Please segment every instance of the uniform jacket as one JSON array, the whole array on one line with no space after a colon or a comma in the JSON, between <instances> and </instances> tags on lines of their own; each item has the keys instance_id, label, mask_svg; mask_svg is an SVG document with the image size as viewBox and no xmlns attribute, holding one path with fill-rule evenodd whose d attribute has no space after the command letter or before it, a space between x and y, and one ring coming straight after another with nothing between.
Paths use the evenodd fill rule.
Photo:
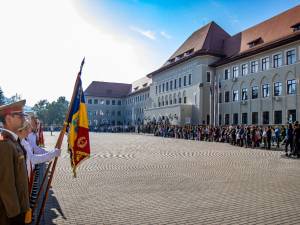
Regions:
<instances>
[{"instance_id":1,"label":"uniform jacket","mask_svg":"<svg viewBox=\"0 0 300 225\"><path fill-rule=\"evenodd\" d=\"M25 213L30 207L29 203L28 182L25 157L24 151L13 135L8 132L4 130L1 132L0 143L0 224L3 225L9 224L8 218L15 217L21 213Z\"/></svg>"}]
</instances>

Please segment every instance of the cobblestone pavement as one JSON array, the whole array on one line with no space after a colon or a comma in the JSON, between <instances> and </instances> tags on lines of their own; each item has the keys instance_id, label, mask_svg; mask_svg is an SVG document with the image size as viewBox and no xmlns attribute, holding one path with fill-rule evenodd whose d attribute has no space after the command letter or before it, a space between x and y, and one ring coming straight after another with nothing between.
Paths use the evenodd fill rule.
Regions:
<instances>
[{"instance_id":1,"label":"cobblestone pavement","mask_svg":"<svg viewBox=\"0 0 300 225\"><path fill-rule=\"evenodd\" d=\"M126 134L110 134L90 133L92 152L91 158L82 163L78 170L78 176L75 180L72 176L68 153L64 152L59 160L45 212L45 218L46 224L76 224L80 225L101 224L273 224L300 224L300 160L286 158L282 151L271 151L236 147L226 144L162 138L144 135ZM53 136L46 133L45 137L47 146L54 146L58 133ZM66 143L62 148L66 149Z\"/></svg>"}]
</instances>

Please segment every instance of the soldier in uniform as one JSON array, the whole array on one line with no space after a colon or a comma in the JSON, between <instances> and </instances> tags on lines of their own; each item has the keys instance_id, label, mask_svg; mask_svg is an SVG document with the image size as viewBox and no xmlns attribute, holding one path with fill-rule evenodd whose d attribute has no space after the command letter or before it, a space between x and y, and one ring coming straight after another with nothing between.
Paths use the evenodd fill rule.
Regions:
<instances>
[{"instance_id":1,"label":"soldier in uniform","mask_svg":"<svg viewBox=\"0 0 300 225\"><path fill-rule=\"evenodd\" d=\"M0 225L25 224L25 214L29 209L29 203L28 180L26 166L26 153L20 144L20 140L16 134L18 129L22 127L25 120L23 110L25 103L25 99L8 105L4 105L0 106L0 119L3 124L0 141L0 157L1 161L0 166Z\"/></svg>"}]
</instances>

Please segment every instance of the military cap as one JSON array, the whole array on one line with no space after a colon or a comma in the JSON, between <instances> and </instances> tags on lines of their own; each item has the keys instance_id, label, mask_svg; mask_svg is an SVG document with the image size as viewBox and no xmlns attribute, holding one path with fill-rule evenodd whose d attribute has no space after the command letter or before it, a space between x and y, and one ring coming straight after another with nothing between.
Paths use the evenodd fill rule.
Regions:
<instances>
[{"instance_id":1,"label":"military cap","mask_svg":"<svg viewBox=\"0 0 300 225\"><path fill-rule=\"evenodd\" d=\"M23 113L23 107L25 106L26 100L21 100L10 104L2 105L0 107L0 118L3 117L8 114L13 113ZM26 115L25 113L24 115Z\"/></svg>"}]
</instances>

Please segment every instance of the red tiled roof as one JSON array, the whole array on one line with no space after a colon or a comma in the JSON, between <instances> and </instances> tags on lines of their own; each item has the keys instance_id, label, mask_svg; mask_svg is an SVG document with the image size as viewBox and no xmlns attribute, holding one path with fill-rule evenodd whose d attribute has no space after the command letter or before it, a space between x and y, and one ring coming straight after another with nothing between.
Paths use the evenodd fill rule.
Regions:
<instances>
[{"instance_id":1,"label":"red tiled roof","mask_svg":"<svg viewBox=\"0 0 300 225\"><path fill-rule=\"evenodd\" d=\"M84 94L87 96L102 97L108 97L117 98L124 97L130 93L131 91L132 86L131 84L119 83L109 82L105 82L93 81L87 88L84 92Z\"/></svg>"},{"instance_id":2,"label":"red tiled roof","mask_svg":"<svg viewBox=\"0 0 300 225\"><path fill-rule=\"evenodd\" d=\"M294 31L292 27L300 23L300 5L297 6L267 20L232 36L231 36L213 21L193 33L178 49L168 60L163 66L147 75L149 78L156 74L199 55L213 55L218 56L222 59L210 66L217 66L251 55L267 50L273 47L277 47L300 39L299 35L300 31ZM175 59L175 57L181 55L192 48L194 51L191 55L169 62L171 59ZM254 46L250 44L254 42Z\"/></svg>"},{"instance_id":3,"label":"red tiled roof","mask_svg":"<svg viewBox=\"0 0 300 225\"><path fill-rule=\"evenodd\" d=\"M225 41L225 47L224 52L227 57L231 57L235 55L240 54L250 49L248 43L249 43L259 38L263 39L262 40L264 45L275 41L281 39L294 33L291 27L292 26L300 22L300 5L299 5L267 20L241 32L231 37Z\"/></svg>"},{"instance_id":4,"label":"red tiled roof","mask_svg":"<svg viewBox=\"0 0 300 225\"><path fill-rule=\"evenodd\" d=\"M192 49L193 49L194 52L203 51L218 54L223 54L223 41L226 37L227 38L231 36L226 32L218 25L214 22L212 21L203 27L194 32L176 51L168 60L169 60L186 52ZM166 62L164 65L168 64Z\"/></svg>"},{"instance_id":5,"label":"red tiled roof","mask_svg":"<svg viewBox=\"0 0 300 225\"><path fill-rule=\"evenodd\" d=\"M156 74L173 66L183 62L193 57L200 55L208 55L223 56L224 40L225 39L230 37L230 35L214 22L210 22L210 23L201 28L193 33L176 51L167 61L162 67L155 71L147 75L147 77L151 77ZM169 63L169 60L173 59L178 56L182 55L190 50L194 50L190 55L182 57L182 58L171 63Z\"/></svg>"}]
</instances>

